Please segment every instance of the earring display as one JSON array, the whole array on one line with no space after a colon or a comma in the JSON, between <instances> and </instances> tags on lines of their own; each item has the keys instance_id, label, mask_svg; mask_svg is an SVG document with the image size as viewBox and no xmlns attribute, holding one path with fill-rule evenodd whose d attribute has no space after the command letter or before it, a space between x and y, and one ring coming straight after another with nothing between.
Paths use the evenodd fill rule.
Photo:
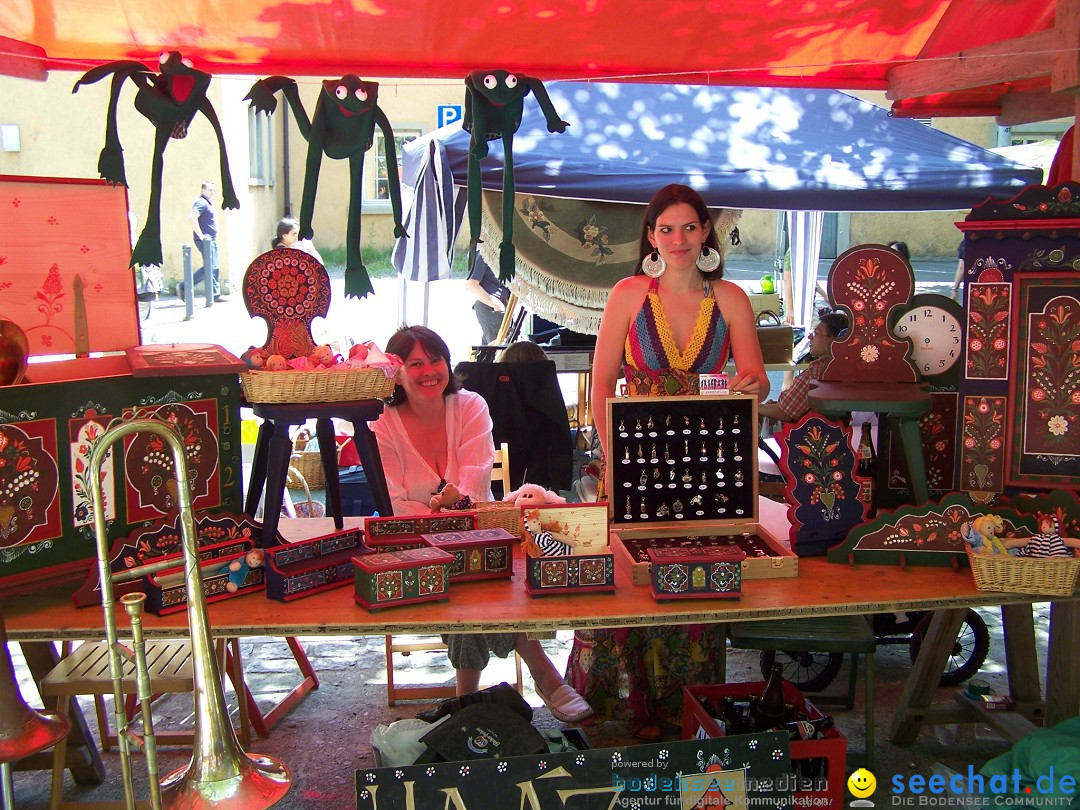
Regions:
<instances>
[{"instance_id":1,"label":"earring display","mask_svg":"<svg viewBox=\"0 0 1080 810\"><path fill-rule=\"evenodd\" d=\"M726 396L628 397L608 400L611 454L621 460L628 454L639 463L608 465L609 493L636 493L628 502L624 495L608 505L612 524L612 546L616 554L624 553L633 570L634 584L651 583L651 569L657 567L649 558L649 548L681 548L677 555L704 556L696 566L665 558L665 565L671 566L664 587L653 590L657 598L676 599L694 592L694 582L702 584L701 596L718 594L704 585L712 580L710 555L745 555L741 576L746 579L796 576L797 558L758 524L757 465L757 406L755 397L731 394ZM654 428L661 440L655 444L635 438L638 427L647 436ZM686 588L679 590L679 582L685 574ZM623 436L619 424L631 428ZM722 575L716 582L730 585Z\"/></svg>"}]
</instances>

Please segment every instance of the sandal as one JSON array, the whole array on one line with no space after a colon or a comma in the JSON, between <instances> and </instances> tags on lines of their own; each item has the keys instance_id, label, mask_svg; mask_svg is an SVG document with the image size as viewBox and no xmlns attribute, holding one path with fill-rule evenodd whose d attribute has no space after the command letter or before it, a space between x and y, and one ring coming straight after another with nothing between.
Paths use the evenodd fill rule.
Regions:
<instances>
[{"instance_id":1,"label":"sandal","mask_svg":"<svg viewBox=\"0 0 1080 810\"><path fill-rule=\"evenodd\" d=\"M549 696L545 696L537 684L534 689L555 718L566 723L579 723L593 716L594 711L584 698L567 684L562 684Z\"/></svg>"}]
</instances>

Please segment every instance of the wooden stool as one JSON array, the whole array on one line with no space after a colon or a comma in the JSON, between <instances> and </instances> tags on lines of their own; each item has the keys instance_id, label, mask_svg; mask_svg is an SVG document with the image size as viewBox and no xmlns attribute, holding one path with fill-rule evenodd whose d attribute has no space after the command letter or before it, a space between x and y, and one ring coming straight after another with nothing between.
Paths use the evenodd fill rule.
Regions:
<instances>
[{"instance_id":1,"label":"wooden stool","mask_svg":"<svg viewBox=\"0 0 1080 810\"><path fill-rule=\"evenodd\" d=\"M456 686L432 686L428 685L404 686L395 684L392 655L397 652L407 656L414 652L446 650L446 646L438 636L385 636L387 683L387 706L394 707L398 700L426 700L451 698L456 695ZM516 689L520 695L523 691L522 669L520 656L515 649L514 653L516 676Z\"/></svg>"},{"instance_id":2,"label":"wooden stool","mask_svg":"<svg viewBox=\"0 0 1080 810\"><path fill-rule=\"evenodd\" d=\"M862 654L866 662L864 678L865 698L865 717L866 767L872 769L874 762L874 698L873 659L876 648L876 639L867 619L858 615L787 620L736 622L729 624L731 643L736 648L801 652L850 653L851 667L847 696L843 698L813 695L812 702L819 704L837 703L851 709L854 704L858 656Z\"/></svg>"},{"instance_id":3,"label":"wooden stool","mask_svg":"<svg viewBox=\"0 0 1080 810\"><path fill-rule=\"evenodd\" d=\"M354 429L354 439L372 494L377 511L383 516L392 516L393 512L376 440L366 423L379 418L384 406L380 400L363 400L354 402L308 403L288 404L254 403L250 405L256 416L263 419L257 438L245 508L248 514L255 515L265 485L265 494L263 547L274 546L292 448L288 429L314 419L326 481L326 497L327 515L333 517L337 530L344 528L336 442L331 417L337 417L351 422Z\"/></svg>"},{"instance_id":4,"label":"wooden stool","mask_svg":"<svg viewBox=\"0 0 1080 810\"><path fill-rule=\"evenodd\" d=\"M925 385L918 383L829 382L818 380L811 383L808 399L811 408L827 416L846 416L855 411L873 411L886 415L900 438L915 505L926 503L929 498L919 420L931 407L931 394Z\"/></svg>"}]
</instances>

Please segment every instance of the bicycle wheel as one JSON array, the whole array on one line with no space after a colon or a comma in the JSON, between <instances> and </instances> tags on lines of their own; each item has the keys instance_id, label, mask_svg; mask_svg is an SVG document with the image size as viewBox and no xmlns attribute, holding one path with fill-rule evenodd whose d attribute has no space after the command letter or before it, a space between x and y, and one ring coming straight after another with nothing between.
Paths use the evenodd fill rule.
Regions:
<instances>
[{"instance_id":1,"label":"bicycle wheel","mask_svg":"<svg viewBox=\"0 0 1080 810\"><path fill-rule=\"evenodd\" d=\"M840 670L844 656L839 653L783 651L763 650L760 655L760 666L763 677L767 680L772 671L774 660L782 665L784 679L790 682L801 691L815 692L827 688L836 677Z\"/></svg>"},{"instance_id":2,"label":"bicycle wheel","mask_svg":"<svg viewBox=\"0 0 1080 810\"><path fill-rule=\"evenodd\" d=\"M983 618L974 609L968 609L961 627L946 664L946 668L939 682L940 686L955 686L967 680L979 671L989 652L989 633ZM927 631L932 614L928 613L919 623L913 633L909 645L910 661L915 662Z\"/></svg>"}]
</instances>

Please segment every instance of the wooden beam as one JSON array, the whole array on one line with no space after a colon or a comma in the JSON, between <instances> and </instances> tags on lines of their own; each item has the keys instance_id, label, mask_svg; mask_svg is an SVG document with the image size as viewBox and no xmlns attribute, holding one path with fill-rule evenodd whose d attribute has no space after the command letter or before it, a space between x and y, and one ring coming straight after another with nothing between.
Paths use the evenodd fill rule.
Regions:
<instances>
[{"instance_id":1,"label":"wooden beam","mask_svg":"<svg viewBox=\"0 0 1080 810\"><path fill-rule=\"evenodd\" d=\"M1045 89L1005 94L1000 101L1000 112L997 116L997 123L1001 126L1012 126L1074 116L1076 96L1069 93L1052 93Z\"/></svg>"},{"instance_id":2,"label":"wooden beam","mask_svg":"<svg viewBox=\"0 0 1080 810\"><path fill-rule=\"evenodd\" d=\"M886 97L892 100L950 92L1050 75L1052 60L1045 57L1059 47L1058 32L1052 29L1043 32L966 50L944 58L915 61L889 70Z\"/></svg>"},{"instance_id":3,"label":"wooden beam","mask_svg":"<svg viewBox=\"0 0 1080 810\"><path fill-rule=\"evenodd\" d=\"M1058 0L1055 13L1055 34L1057 51L1052 58L1051 89L1055 92L1067 92L1076 93L1080 92L1080 0Z\"/></svg>"}]
</instances>

